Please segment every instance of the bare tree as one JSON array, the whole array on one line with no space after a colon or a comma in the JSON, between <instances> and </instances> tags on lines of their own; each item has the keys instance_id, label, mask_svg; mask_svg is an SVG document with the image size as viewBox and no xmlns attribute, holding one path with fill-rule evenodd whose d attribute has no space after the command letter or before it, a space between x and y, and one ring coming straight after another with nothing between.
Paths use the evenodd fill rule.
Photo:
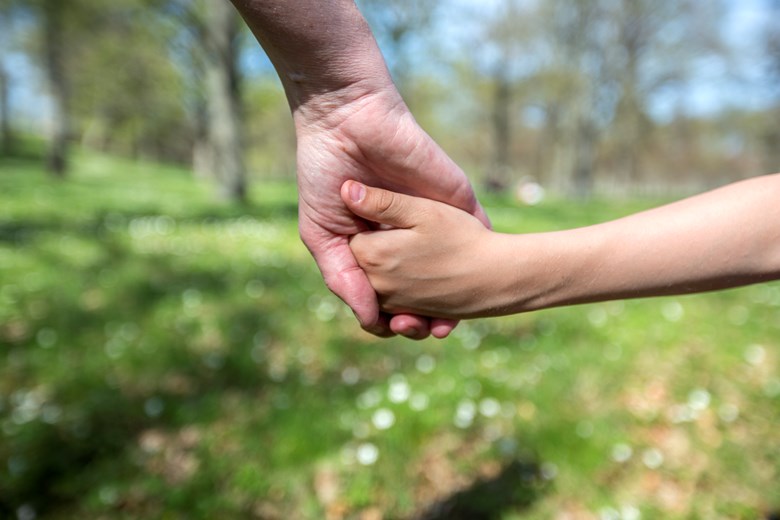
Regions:
<instances>
[{"instance_id":1,"label":"bare tree","mask_svg":"<svg viewBox=\"0 0 780 520\"><path fill-rule=\"evenodd\" d=\"M419 52L419 48L414 48L411 44L413 40L423 38L436 17L441 3L440 0L428 0L424 1L414 0L358 0L358 6L366 17L382 49L394 80L407 102L413 109L412 62L415 54Z\"/></svg>"},{"instance_id":2,"label":"bare tree","mask_svg":"<svg viewBox=\"0 0 780 520\"><path fill-rule=\"evenodd\" d=\"M617 88L612 62L612 26L607 14L608 2L601 0L560 0L548 4L545 8L550 25L551 45L551 55L550 66L558 83L557 88L552 90L548 103L553 105L553 111L562 114L556 122L559 126L553 149L554 159L551 179L553 188L560 192L567 192L579 197L588 197L593 187L598 149L606 127L614 115Z\"/></svg>"},{"instance_id":3,"label":"bare tree","mask_svg":"<svg viewBox=\"0 0 780 520\"><path fill-rule=\"evenodd\" d=\"M523 70L532 60L527 57L531 41L530 13L523 9L517 0L504 0L487 25L487 31L491 37L492 53L489 75L491 83L492 110L491 115L492 156L487 174L486 185L492 189L505 189L512 183L516 163L512 153L512 146L515 132L514 109L517 87L524 75Z\"/></svg>"},{"instance_id":4,"label":"bare tree","mask_svg":"<svg viewBox=\"0 0 780 520\"><path fill-rule=\"evenodd\" d=\"M672 87L684 88L697 61L706 58L725 56L725 51L720 32L716 29L725 10L720 2L699 2L695 0L636 0L614 4L610 13L617 29L615 41L615 74L621 91L616 111L612 134L617 150L617 169L628 182L637 183L642 177L641 154L655 123L649 115L649 104L659 91Z\"/></svg>"},{"instance_id":5,"label":"bare tree","mask_svg":"<svg viewBox=\"0 0 780 520\"><path fill-rule=\"evenodd\" d=\"M59 0L42 0L39 4L39 11L43 33L43 61L52 108L50 124L50 138L46 164L49 172L58 177L62 177L66 175L68 164L68 148L71 124L69 109L70 94L65 62L65 58L67 50L65 34L65 13L66 3Z\"/></svg>"},{"instance_id":6,"label":"bare tree","mask_svg":"<svg viewBox=\"0 0 780 520\"><path fill-rule=\"evenodd\" d=\"M770 84L774 86L772 94L774 98L774 117L770 118L764 137L766 153L767 170L772 171L780 171L780 121L780 84L780 0L772 0L769 4L772 16L768 17L765 30L765 46Z\"/></svg>"},{"instance_id":7,"label":"bare tree","mask_svg":"<svg viewBox=\"0 0 780 520\"><path fill-rule=\"evenodd\" d=\"M539 61L535 59L534 40L538 35L534 27L536 16L535 7L524 0L502 0L486 8L482 6L467 14L471 19L477 20L482 29L475 34L476 40L465 51L480 79L475 86L478 94L483 90L488 108L484 121L488 126L486 134L489 138L489 154L486 158L484 183L489 190L501 190L510 186L517 176L519 160L517 156L517 110L521 103L520 92L539 68Z\"/></svg>"},{"instance_id":8,"label":"bare tree","mask_svg":"<svg viewBox=\"0 0 780 520\"><path fill-rule=\"evenodd\" d=\"M486 181L488 188L496 190L506 189L511 181L512 160L511 156L512 130L511 108L513 95L513 86L510 79L502 68L495 72L493 79L492 135L493 139L493 154Z\"/></svg>"},{"instance_id":9,"label":"bare tree","mask_svg":"<svg viewBox=\"0 0 780 520\"><path fill-rule=\"evenodd\" d=\"M10 75L8 74L4 60L4 54L8 46L7 36L11 31L10 22L8 19L8 6L6 1L0 1L0 154L6 154L10 151L12 138L11 133L9 94Z\"/></svg>"},{"instance_id":10,"label":"bare tree","mask_svg":"<svg viewBox=\"0 0 780 520\"><path fill-rule=\"evenodd\" d=\"M655 123L649 114L654 97L663 89L673 87L683 88L697 61L721 53L720 32L716 29L719 17L724 11L719 1L707 3L689 0L551 0L541 5L540 19L545 29L539 33L548 62L534 80L547 116L545 134L552 145L551 173L548 180L554 190L586 198L595 186L597 175L609 165L613 168L613 180L619 178L626 184L637 183L642 175L642 152L648 149Z\"/></svg>"},{"instance_id":11,"label":"bare tree","mask_svg":"<svg viewBox=\"0 0 780 520\"><path fill-rule=\"evenodd\" d=\"M207 96L209 128L208 132L211 151L212 167L219 182L222 195L229 200L244 201L246 197L246 174L244 162L242 141L243 137L241 115L241 87L237 65L238 53L238 39L240 32L240 19L236 11L229 2L209 0L206 3L205 22L205 81Z\"/></svg>"},{"instance_id":12,"label":"bare tree","mask_svg":"<svg viewBox=\"0 0 780 520\"><path fill-rule=\"evenodd\" d=\"M647 115L645 106L647 91L642 83L644 79L641 77L643 61L651 51L653 45L669 21L664 15L667 2L654 3L649 0L639 0L626 3L614 12L614 16L617 21L618 32L616 42L623 58L620 64L619 81L621 96L617 107L616 122L616 133L618 160L618 168L623 170L629 179L636 181L640 176L639 146L642 138L647 136L651 123Z\"/></svg>"},{"instance_id":13,"label":"bare tree","mask_svg":"<svg viewBox=\"0 0 780 520\"><path fill-rule=\"evenodd\" d=\"M152 0L158 9L179 28L178 34L172 39L173 55L187 75L190 86L188 104L195 128L193 151L193 167L197 175L211 178L216 182L220 195L226 199L241 202L245 200L247 188L246 168L244 162L241 77L238 65L240 41L243 26L237 12L227 0Z\"/></svg>"},{"instance_id":14,"label":"bare tree","mask_svg":"<svg viewBox=\"0 0 780 520\"><path fill-rule=\"evenodd\" d=\"M11 148L12 138L9 108L9 77L3 65L4 64L0 64L0 154L6 154L10 152Z\"/></svg>"}]
</instances>

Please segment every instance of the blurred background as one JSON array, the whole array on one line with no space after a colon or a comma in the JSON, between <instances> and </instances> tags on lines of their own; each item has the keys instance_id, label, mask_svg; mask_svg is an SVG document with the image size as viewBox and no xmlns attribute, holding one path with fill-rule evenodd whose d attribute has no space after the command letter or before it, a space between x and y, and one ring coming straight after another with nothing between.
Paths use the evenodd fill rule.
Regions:
<instances>
[{"instance_id":1,"label":"blurred background","mask_svg":"<svg viewBox=\"0 0 780 520\"><path fill-rule=\"evenodd\" d=\"M778 2L766 0L700 2L695 0L615 1L432 0L427 2L365 0L360 3L374 30L398 85L419 121L478 182L497 190L530 176L552 191L565 195L661 193L697 190L730 180L778 170L779 110ZM67 170L68 148L77 147L138 159L164 161L193 167L197 174L215 178L225 197L242 199L250 181L291 176L294 141L285 103L275 72L245 27L223 3L139 0L105 3L86 0L19 2L3 0L0 36L0 110L3 150L13 151L14 135L49 135L49 169L62 176ZM241 143L220 143L215 127L232 125L238 129L224 134L245 136Z\"/></svg>"},{"instance_id":2,"label":"blurred background","mask_svg":"<svg viewBox=\"0 0 780 520\"><path fill-rule=\"evenodd\" d=\"M0 518L152 518L505 519L775 518L780 507L780 441L775 431L780 415L780 286L776 283L707 295L588 305L463 324L446 341L377 340L360 332L347 308L328 293L297 235L293 128L281 86L269 62L227 0L0 0ZM468 173L498 230L520 232L560 229L603 221L745 177L780 171L780 3L775 0L427 0L364 0L357 3L370 22L399 88L418 121Z\"/></svg>"}]
</instances>

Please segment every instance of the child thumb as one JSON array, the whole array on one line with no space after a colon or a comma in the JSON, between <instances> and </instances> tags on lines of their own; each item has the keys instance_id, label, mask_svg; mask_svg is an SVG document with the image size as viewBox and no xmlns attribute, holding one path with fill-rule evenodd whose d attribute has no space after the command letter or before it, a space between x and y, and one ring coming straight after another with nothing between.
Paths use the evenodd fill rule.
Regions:
<instances>
[{"instance_id":1,"label":"child thumb","mask_svg":"<svg viewBox=\"0 0 780 520\"><path fill-rule=\"evenodd\" d=\"M367 220L397 228L409 228L414 226L415 209L414 207L417 200L413 197L378 188L370 187L355 181L349 180L342 185L341 192L342 199L350 210L357 215Z\"/></svg>"}]
</instances>

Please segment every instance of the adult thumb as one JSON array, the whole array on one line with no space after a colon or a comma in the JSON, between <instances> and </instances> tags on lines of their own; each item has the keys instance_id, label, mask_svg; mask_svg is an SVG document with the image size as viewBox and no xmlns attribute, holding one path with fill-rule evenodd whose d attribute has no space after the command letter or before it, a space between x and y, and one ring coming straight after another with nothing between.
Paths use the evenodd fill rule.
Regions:
<instances>
[{"instance_id":1,"label":"adult thumb","mask_svg":"<svg viewBox=\"0 0 780 520\"><path fill-rule=\"evenodd\" d=\"M414 197L378 188L370 187L355 181L349 180L342 185L341 192L342 199L349 209L356 215L370 221L391 226L395 228L412 228L419 219L418 200Z\"/></svg>"}]
</instances>

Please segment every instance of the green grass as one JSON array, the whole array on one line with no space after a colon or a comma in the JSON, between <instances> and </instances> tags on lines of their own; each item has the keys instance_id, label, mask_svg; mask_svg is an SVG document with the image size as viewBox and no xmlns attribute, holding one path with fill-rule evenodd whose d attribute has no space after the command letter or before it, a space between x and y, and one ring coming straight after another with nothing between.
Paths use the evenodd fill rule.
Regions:
<instances>
[{"instance_id":1,"label":"green grass","mask_svg":"<svg viewBox=\"0 0 780 520\"><path fill-rule=\"evenodd\" d=\"M446 341L377 340L359 331L348 309L328 293L296 232L294 183L255 183L249 206L235 207L212 200L209 187L177 168L85 155L76 157L72 178L65 181L50 180L31 159L0 160L0 518L36 512L39 518L420 518L462 518L547 519L566 512L573 518L756 518L779 507L780 421L780 284L769 284L714 294L587 305L512 317L463 323ZM533 208L516 207L509 198L487 197L485 203L497 229L518 232L557 229L609 219L653 205L648 201L572 203L554 200Z\"/></svg>"}]
</instances>

